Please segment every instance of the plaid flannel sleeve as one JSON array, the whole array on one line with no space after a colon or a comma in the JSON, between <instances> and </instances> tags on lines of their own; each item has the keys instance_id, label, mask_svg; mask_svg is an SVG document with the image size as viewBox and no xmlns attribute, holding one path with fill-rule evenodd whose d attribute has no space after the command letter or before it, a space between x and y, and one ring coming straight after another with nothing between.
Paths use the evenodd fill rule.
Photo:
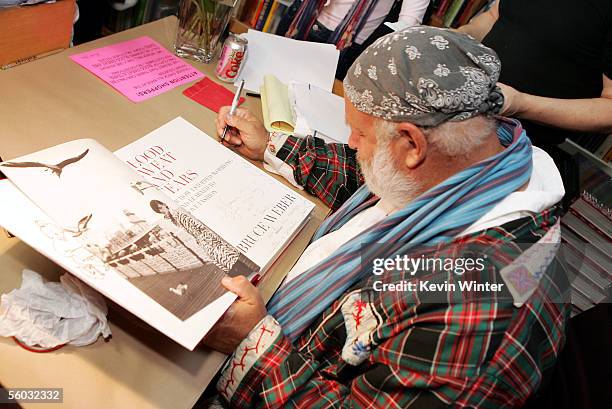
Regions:
<instances>
[{"instance_id":1,"label":"plaid flannel sleeve","mask_svg":"<svg viewBox=\"0 0 612 409\"><path fill-rule=\"evenodd\" d=\"M447 395L451 391L455 392L455 386L448 388L447 383L466 384L466 371L462 367L458 376L429 373L428 368L433 370L439 364L422 362L416 358L425 341L430 341L427 330L414 335L403 331L397 336L389 338L377 348L377 353L370 358L375 362L364 362L365 368L345 364L334 366L333 375L323 359L318 360L313 352L298 351L283 334L280 326L270 315L260 322L240 345L223 371L217 386L219 392L232 408L325 408L329 407L378 408L398 407L445 407L453 398ZM434 394L434 389L442 393L442 399ZM429 350L437 345L425 343ZM459 350L469 343L461 343Z\"/></svg>"},{"instance_id":2,"label":"plaid flannel sleeve","mask_svg":"<svg viewBox=\"0 0 612 409\"><path fill-rule=\"evenodd\" d=\"M327 144L324 140L311 136L304 138L290 136L276 153L276 156L292 167L295 181L307 191L321 199L324 203L334 210L341 206L364 182L356 160L356 152L345 144L333 143Z\"/></svg>"},{"instance_id":3,"label":"plaid flannel sleeve","mask_svg":"<svg viewBox=\"0 0 612 409\"><path fill-rule=\"evenodd\" d=\"M420 313L413 311L414 321L425 320L425 324L406 328L406 322L385 325L379 330L387 335L362 363L348 364L335 351L339 338L338 329L346 324L340 319L327 326L310 335L307 345L298 349L283 335L280 325L270 316L265 317L239 346L223 371L216 388L232 408L322 408L341 407L381 409L390 407L427 408L455 407L454 402L462 402L464 407L496 408L504 406L521 407L540 383L544 372L551 367L563 339L562 332L542 332L540 322L554 309L554 320L559 320L561 311L551 305L540 304L522 308L520 323L514 330L507 327L516 310L509 305L503 307L489 303L471 303L435 308L425 304ZM535 356L526 350L529 346L539 351Z\"/></svg>"},{"instance_id":4,"label":"plaid flannel sleeve","mask_svg":"<svg viewBox=\"0 0 612 409\"><path fill-rule=\"evenodd\" d=\"M284 408L289 406L298 407L321 407L334 406L341 401L350 399L350 388L337 381L327 380L317 374L319 363L311 356L298 352L290 341L283 334L280 326L273 317L267 316L253 329L249 335L238 347L234 355L222 372L217 388L222 397L229 402L231 408ZM362 405L354 405L350 407L362 407Z\"/></svg>"}]
</instances>

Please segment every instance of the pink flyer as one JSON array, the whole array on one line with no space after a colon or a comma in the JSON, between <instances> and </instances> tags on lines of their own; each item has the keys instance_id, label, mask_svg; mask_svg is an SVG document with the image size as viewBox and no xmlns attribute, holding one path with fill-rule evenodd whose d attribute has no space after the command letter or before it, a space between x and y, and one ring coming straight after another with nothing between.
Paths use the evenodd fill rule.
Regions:
<instances>
[{"instance_id":1,"label":"pink flyer","mask_svg":"<svg viewBox=\"0 0 612 409\"><path fill-rule=\"evenodd\" d=\"M163 93L180 85L191 82L205 76L203 74L170 52L158 43L147 36L119 43L78 54L72 55L71 59L106 82L134 102L139 102Z\"/></svg>"}]
</instances>

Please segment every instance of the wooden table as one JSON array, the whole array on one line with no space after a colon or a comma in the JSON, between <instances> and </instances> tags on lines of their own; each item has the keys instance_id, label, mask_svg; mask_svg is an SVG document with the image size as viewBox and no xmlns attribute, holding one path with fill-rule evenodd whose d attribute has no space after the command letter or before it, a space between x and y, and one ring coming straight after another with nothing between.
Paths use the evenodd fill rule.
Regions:
<instances>
[{"instance_id":1,"label":"wooden table","mask_svg":"<svg viewBox=\"0 0 612 409\"><path fill-rule=\"evenodd\" d=\"M68 55L147 35L170 49L175 35L176 18L170 17L73 48L43 59L0 72L0 156L5 160L77 138L92 137L113 150L132 142L179 115L210 135L215 135L214 113L181 94L190 84L179 87L141 103L133 103L93 75L70 60ZM25 387L64 387L64 403L60 405L46 404L45 407L104 409L191 408L226 358L221 354L205 350L188 351L118 307L111 306L110 320L113 337L107 344L101 340L87 347L65 347L53 353L37 354L25 351L8 338L0 339L0 383L8 388ZM17 239L0 238L0 293L5 293L20 286L22 268L30 268L55 281L61 271L58 267ZM303 251L313 233L330 210L320 202L310 197L317 205L313 218L265 276L260 285L265 298L269 299L281 280ZM248 96L245 106L261 117L260 100ZM189 62L214 80L214 66ZM41 406L34 404L23 404L24 408Z\"/></svg>"}]
</instances>

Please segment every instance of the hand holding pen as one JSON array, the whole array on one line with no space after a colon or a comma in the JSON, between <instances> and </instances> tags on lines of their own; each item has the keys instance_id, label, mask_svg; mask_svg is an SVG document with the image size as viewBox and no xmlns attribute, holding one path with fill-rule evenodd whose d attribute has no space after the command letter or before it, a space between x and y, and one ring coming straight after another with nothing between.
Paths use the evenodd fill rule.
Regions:
<instances>
[{"instance_id":1,"label":"hand holding pen","mask_svg":"<svg viewBox=\"0 0 612 409\"><path fill-rule=\"evenodd\" d=\"M247 109L243 108L237 108L232 116L230 113L231 107L225 106L220 109L216 120L217 134L222 136L226 128L229 128L221 142L225 146L233 149L240 154L250 159L262 161L268 141L268 133L261 121Z\"/></svg>"},{"instance_id":2,"label":"hand holding pen","mask_svg":"<svg viewBox=\"0 0 612 409\"><path fill-rule=\"evenodd\" d=\"M229 115L232 116L234 115L238 106L243 88L244 88L245 81L241 80L239 84L235 94L230 108ZM223 142L226 140L227 133L230 127L230 126L226 124L224 128L221 136L220 141Z\"/></svg>"}]
</instances>

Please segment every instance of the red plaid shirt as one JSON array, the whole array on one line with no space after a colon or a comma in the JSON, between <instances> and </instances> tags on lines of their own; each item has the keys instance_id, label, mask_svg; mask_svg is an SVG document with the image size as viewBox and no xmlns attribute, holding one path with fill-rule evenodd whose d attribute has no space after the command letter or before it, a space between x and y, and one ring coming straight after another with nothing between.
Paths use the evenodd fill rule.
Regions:
<instances>
[{"instance_id":1,"label":"red plaid shirt","mask_svg":"<svg viewBox=\"0 0 612 409\"><path fill-rule=\"evenodd\" d=\"M445 407L478 408L510 408L522 406L539 386L545 374L551 369L564 341L564 328L567 312L562 285L545 274L528 302L520 307L513 305L512 298L496 300L473 298L459 302L424 301L420 296L409 292L381 292L372 290L374 279L386 278L383 276L368 278L343 295L294 344L285 337L279 324L270 315L263 319L241 343L223 371L217 389L233 408L316 408L339 407L374 408L438 408ZM487 250L486 277L494 279L501 268L508 264L524 251L523 243L535 243L559 219L555 209L514 221L501 226L458 238L450 248L455 252L470 245L479 245ZM388 282L415 279L400 272L400 276L386 276ZM430 255L441 257L450 256L437 247ZM428 271L420 271L418 278L427 277Z\"/></svg>"},{"instance_id":2,"label":"red plaid shirt","mask_svg":"<svg viewBox=\"0 0 612 409\"><path fill-rule=\"evenodd\" d=\"M323 202L334 210L341 206L363 183L363 177L360 173L356 158L356 152L345 144L334 143L326 144L324 140L310 136L303 138L289 136L284 144L275 155L293 168L294 180L308 192L320 198Z\"/></svg>"}]
</instances>

